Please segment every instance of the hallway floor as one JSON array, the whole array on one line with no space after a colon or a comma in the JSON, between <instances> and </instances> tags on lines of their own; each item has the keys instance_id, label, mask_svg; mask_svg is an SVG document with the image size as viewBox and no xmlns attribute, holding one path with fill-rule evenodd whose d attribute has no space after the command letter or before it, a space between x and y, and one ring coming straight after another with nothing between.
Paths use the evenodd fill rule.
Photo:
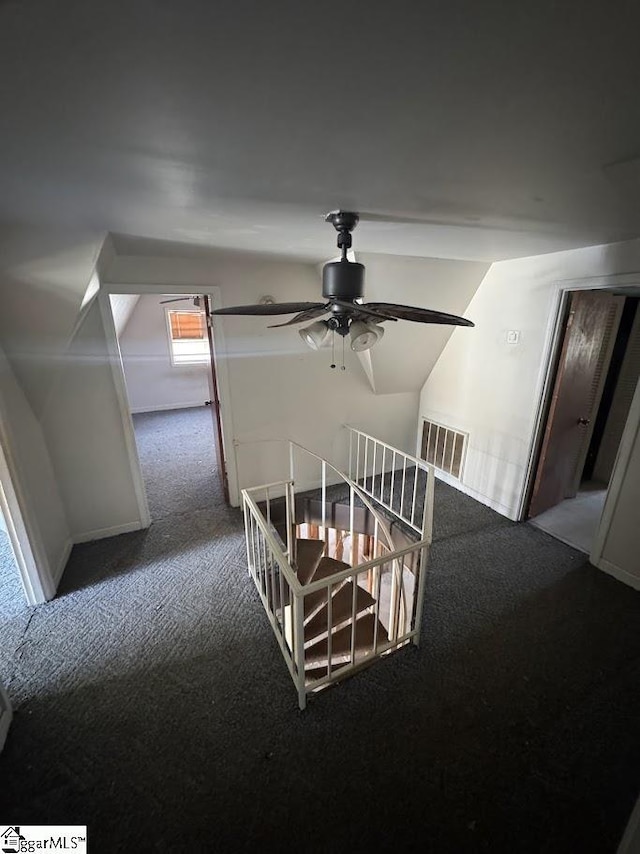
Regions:
<instances>
[{"instance_id":1,"label":"hallway floor","mask_svg":"<svg viewBox=\"0 0 640 854\"><path fill-rule=\"evenodd\" d=\"M150 529L75 547L57 599L43 606L1 614L0 676L12 698L16 713L0 763L0 815L10 824L87 824L91 851L299 852L394 851L613 854L640 789L640 594L590 566L585 556L530 525L513 523L440 482L436 489L435 533L420 648L406 648L340 685L313 698L304 714L298 711L296 693L247 570L241 514L220 504L209 469L203 473L209 440L205 424L210 412L194 410L135 419L155 520ZM179 471L167 476L179 446L167 438L174 429L181 434Z\"/></svg>"},{"instance_id":2,"label":"hallway floor","mask_svg":"<svg viewBox=\"0 0 640 854\"><path fill-rule=\"evenodd\" d=\"M607 488L598 484L584 484L575 498L568 499L529 521L535 526L567 544L587 554L591 552L592 547L602 514L607 493Z\"/></svg>"}]
</instances>

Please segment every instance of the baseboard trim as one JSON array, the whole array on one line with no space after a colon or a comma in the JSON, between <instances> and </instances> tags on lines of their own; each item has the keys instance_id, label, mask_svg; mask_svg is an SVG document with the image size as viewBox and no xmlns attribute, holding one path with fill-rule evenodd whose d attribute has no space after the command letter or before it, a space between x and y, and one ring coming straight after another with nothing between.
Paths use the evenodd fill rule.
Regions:
<instances>
[{"instance_id":1,"label":"baseboard trim","mask_svg":"<svg viewBox=\"0 0 640 854\"><path fill-rule=\"evenodd\" d=\"M170 404L142 407L131 407L130 411L133 414L139 414L164 411L176 410L190 408L199 408L205 405L204 401L201 400L196 402L177 404Z\"/></svg>"},{"instance_id":2,"label":"baseboard trim","mask_svg":"<svg viewBox=\"0 0 640 854\"><path fill-rule=\"evenodd\" d=\"M596 567L620 581L636 590L640 590L640 578L633 575L620 568L603 558L600 558L595 565Z\"/></svg>"},{"instance_id":3,"label":"baseboard trim","mask_svg":"<svg viewBox=\"0 0 640 854\"><path fill-rule=\"evenodd\" d=\"M516 513L517 511L501 503L491 499L486 496L467 486L461 481L437 469L434 469L436 478L478 501L513 521L518 521Z\"/></svg>"},{"instance_id":4,"label":"baseboard trim","mask_svg":"<svg viewBox=\"0 0 640 854\"><path fill-rule=\"evenodd\" d=\"M64 545L63 550L57 565L55 568L52 578L56 591L59 584L70 556L74 541L70 538L68 538Z\"/></svg>"},{"instance_id":5,"label":"baseboard trim","mask_svg":"<svg viewBox=\"0 0 640 854\"><path fill-rule=\"evenodd\" d=\"M97 540L145 529L147 527L138 520L137 521L107 528L98 529L74 535L73 542L79 544L92 541Z\"/></svg>"}]
</instances>

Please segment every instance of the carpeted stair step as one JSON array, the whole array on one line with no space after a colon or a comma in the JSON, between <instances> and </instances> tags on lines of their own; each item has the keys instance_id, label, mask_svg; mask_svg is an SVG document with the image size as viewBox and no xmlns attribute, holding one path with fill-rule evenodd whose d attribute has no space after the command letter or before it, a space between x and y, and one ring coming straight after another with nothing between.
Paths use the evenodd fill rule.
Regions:
<instances>
[{"instance_id":1,"label":"carpeted stair step","mask_svg":"<svg viewBox=\"0 0 640 854\"><path fill-rule=\"evenodd\" d=\"M355 621L356 637L355 649L356 657L360 658L372 653L376 621L375 614L366 614ZM350 655L351 646L352 624L350 624L332 634L332 664L340 659ZM305 669L314 665L326 663L328 656L327 637L305 649ZM378 648L389 640L383 625L378 621Z\"/></svg>"},{"instance_id":2,"label":"carpeted stair step","mask_svg":"<svg viewBox=\"0 0 640 854\"><path fill-rule=\"evenodd\" d=\"M320 540L302 539L298 538L296 541L296 573L299 580L302 585L308 584L315 572L322 558L325 547L324 541Z\"/></svg>"},{"instance_id":3,"label":"carpeted stair step","mask_svg":"<svg viewBox=\"0 0 640 854\"><path fill-rule=\"evenodd\" d=\"M351 620L352 614L354 586L353 582L348 582L337 590L332 597L331 620L332 628L338 626L347 620ZM305 627L305 643L328 631L328 604L325 600L324 606L309 621ZM366 590L356 585L356 615L375 604L375 601Z\"/></svg>"}]
</instances>

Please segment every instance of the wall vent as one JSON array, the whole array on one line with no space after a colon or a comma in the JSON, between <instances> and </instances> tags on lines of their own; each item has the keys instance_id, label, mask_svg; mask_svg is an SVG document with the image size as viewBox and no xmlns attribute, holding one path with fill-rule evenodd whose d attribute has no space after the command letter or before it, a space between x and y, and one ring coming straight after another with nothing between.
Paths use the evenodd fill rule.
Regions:
<instances>
[{"instance_id":1,"label":"wall vent","mask_svg":"<svg viewBox=\"0 0 640 854\"><path fill-rule=\"evenodd\" d=\"M424 419L421 444L421 458L440 470L447 473L460 480L466 450L467 434L459 432L438 423Z\"/></svg>"}]
</instances>

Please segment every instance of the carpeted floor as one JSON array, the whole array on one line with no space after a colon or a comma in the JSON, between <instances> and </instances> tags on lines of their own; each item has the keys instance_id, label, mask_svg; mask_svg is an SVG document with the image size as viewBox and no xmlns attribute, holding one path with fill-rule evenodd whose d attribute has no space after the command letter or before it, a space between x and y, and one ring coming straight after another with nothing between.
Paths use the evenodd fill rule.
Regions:
<instances>
[{"instance_id":1,"label":"carpeted floor","mask_svg":"<svg viewBox=\"0 0 640 854\"><path fill-rule=\"evenodd\" d=\"M317 698L300 714L291 680L246 572L242 526L239 512L222 507L212 474L213 457L208 410L192 410L135 419L154 520L150 530L75 547L57 600L42 607L3 611L0 673L17 711L0 764L0 818L8 824L87 823L91 851L245 851L614 852L640 787L640 595L589 566L584 556L529 525L516 525L442 484L437 487L436 528L421 647L405 649Z\"/></svg>"}]
</instances>

